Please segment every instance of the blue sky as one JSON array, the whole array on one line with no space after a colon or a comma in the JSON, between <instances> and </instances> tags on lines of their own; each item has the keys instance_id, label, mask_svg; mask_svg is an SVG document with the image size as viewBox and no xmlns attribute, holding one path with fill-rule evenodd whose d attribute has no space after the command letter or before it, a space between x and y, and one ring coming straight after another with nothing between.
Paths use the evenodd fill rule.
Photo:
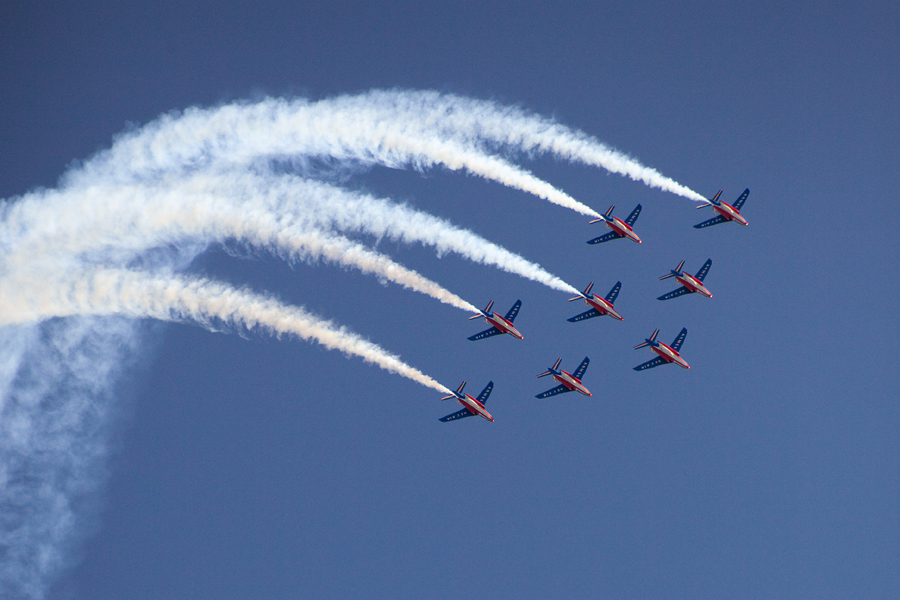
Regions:
<instances>
[{"instance_id":1,"label":"blue sky","mask_svg":"<svg viewBox=\"0 0 900 600\"><path fill-rule=\"evenodd\" d=\"M488 407L497 421L437 422L454 409L430 389L315 345L286 338L212 333L192 325L145 325L142 349L116 389L117 418L103 430L110 446L104 485L78 500L80 532L66 550L71 566L47 584L50 598L891 598L900 595L900 421L898 184L900 180L900 24L897 3L434 3L291 3L125 6L114 3L1 4L0 9L0 197L9 198L41 186L52 188L67 169L110 145L115 135L169 111L270 95L316 99L377 88L431 89L523 107L599 138L698 192L732 201L748 186L747 228L731 224L698 231L692 225L713 215L693 210L693 202L600 170L540 157L516 156L515 161L597 210L645 207L635 227L645 243L584 244L604 231L581 215L479 178L438 168L421 172L380 168L351 173L342 185L391 198L450 220L524 256L581 289L591 280L603 295L619 279L623 284L616 306L626 319L566 323L580 308L562 292L428 249L381 240L377 248L477 305L524 303L516 324L526 339L465 340L481 328L452 307L355 272L324 265L290 264L263 254L241 258L213 246L188 271L267 292L346 325L450 387L466 379L471 393L495 381ZM692 367L633 372L651 353L631 350L657 327L669 343L683 326L689 331L682 353ZM593 360L583 380L594 395L535 400L550 385L533 377L562 356L562 368L574 368L586 354ZM693 273L709 257L714 262L706 283L715 296L655 300L676 286L656 280L683 259Z\"/></svg>"}]
</instances>

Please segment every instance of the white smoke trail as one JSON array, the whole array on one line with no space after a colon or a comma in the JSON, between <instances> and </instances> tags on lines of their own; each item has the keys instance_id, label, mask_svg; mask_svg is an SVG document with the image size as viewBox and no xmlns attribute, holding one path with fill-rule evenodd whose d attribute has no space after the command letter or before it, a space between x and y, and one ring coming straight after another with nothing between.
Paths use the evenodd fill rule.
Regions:
<instances>
[{"instance_id":1,"label":"white smoke trail","mask_svg":"<svg viewBox=\"0 0 900 600\"><path fill-rule=\"evenodd\" d=\"M269 158L324 158L342 163L381 164L395 168L444 166L452 170L464 169L471 173L529 193L589 216L600 216L594 210L523 169L497 156L486 153L467 140L442 139L436 129L421 127L425 124L402 120L413 115L393 115L376 106L353 106L350 112L338 109L328 100L311 104L302 100L267 99L255 104L233 104L211 109L190 109L179 115L166 115L140 129L117 140L111 149L98 155L70 176L79 180L130 181L137 177L154 177L161 173L201 168L215 162L246 164Z\"/></svg>"},{"instance_id":2,"label":"white smoke trail","mask_svg":"<svg viewBox=\"0 0 900 600\"><path fill-rule=\"evenodd\" d=\"M513 151L548 152L564 159L601 167L654 187L696 200L704 199L701 195L586 134L514 107L434 92L388 90L328 99L312 103L302 100L267 99L254 104L232 104L210 109L189 109L180 114L166 115L137 131L120 138L109 151L100 154L85 165L84 176L126 180L138 176L149 177L176 169L197 168L215 161L246 163L264 157L326 157L334 160L381 164L398 168L410 165L422 168L440 164L452 169L460 168L592 216L597 213L519 167L486 152L485 145L510 147Z\"/></svg>"},{"instance_id":3,"label":"white smoke trail","mask_svg":"<svg viewBox=\"0 0 900 600\"><path fill-rule=\"evenodd\" d=\"M0 317L0 326L37 323L52 317L95 315L104 316L111 315L135 318L153 318L165 321L191 321L215 330L216 320L252 331L258 329L278 335L290 334L304 340L312 340L329 349L336 349L348 355L357 356L389 372L401 375L437 391L451 393L446 387L377 346L342 327L335 326L332 322L320 319L298 307L285 305L273 299L205 279L192 279L181 276L163 276L118 269L98 269L88 272L48 273L38 280L29 277L23 281L7 278L11 285L0 290L0 306L5 307Z\"/></svg>"},{"instance_id":4,"label":"white smoke trail","mask_svg":"<svg viewBox=\"0 0 900 600\"><path fill-rule=\"evenodd\" d=\"M176 244L187 237L213 242L230 237L264 247L321 256L371 272L464 309L473 310L472 305L439 286L397 265L356 248L337 236L324 237L328 231L363 233L407 243L419 243L433 247L441 254L452 252L478 263L490 265L568 293L578 293L575 288L526 259L442 219L388 201L290 175L206 172L149 184L75 186L66 190L29 194L7 209L0 232L0 245L11 249L0 266L24 268L42 255L55 257L81 253L91 248L102 248L107 252L142 252L155 245ZM317 241L317 236L335 243L326 245ZM121 264L130 256L118 256Z\"/></svg>"}]
</instances>

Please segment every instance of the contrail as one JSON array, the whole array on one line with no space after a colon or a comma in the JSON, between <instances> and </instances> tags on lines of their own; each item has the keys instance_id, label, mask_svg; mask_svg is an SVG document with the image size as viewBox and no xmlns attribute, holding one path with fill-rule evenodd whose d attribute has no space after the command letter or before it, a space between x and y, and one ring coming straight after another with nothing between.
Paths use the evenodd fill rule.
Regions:
<instances>
[{"instance_id":1,"label":"contrail","mask_svg":"<svg viewBox=\"0 0 900 600\"><path fill-rule=\"evenodd\" d=\"M389 372L401 375L432 389L449 394L450 390L375 344L342 327L318 318L299 307L285 305L274 299L206 279L194 279L178 275L164 276L120 269L99 269L86 273L47 274L38 280L29 277L23 282L10 277L0 293L0 306L5 307L0 316L0 326L37 323L49 318L91 315L139 318L153 318L164 321L191 321L215 331L217 322L250 330L261 330L277 335L290 334L304 340L312 340L329 349L339 350L345 354L359 357Z\"/></svg>"}]
</instances>

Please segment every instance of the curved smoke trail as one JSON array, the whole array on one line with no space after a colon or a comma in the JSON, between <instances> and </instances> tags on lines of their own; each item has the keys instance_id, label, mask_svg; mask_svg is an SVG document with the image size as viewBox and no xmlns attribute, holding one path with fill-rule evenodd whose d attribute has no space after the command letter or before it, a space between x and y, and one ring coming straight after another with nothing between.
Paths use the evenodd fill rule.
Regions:
<instances>
[{"instance_id":1,"label":"curved smoke trail","mask_svg":"<svg viewBox=\"0 0 900 600\"><path fill-rule=\"evenodd\" d=\"M106 252L142 252L157 245L176 244L186 238L210 242L231 237L277 251L279 246L305 251L299 235L307 241L331 231L357 233L434 247L440 254L455 253L474 262L490 265L567 293L578 293L575 288L537 265L469 231L457 227L444 220L393 202L291 175L216 171L195 174L184 178L164 178L154 184L96 185L26 195L8 210L0 231L8 246L19 249L7 255L5 264L33 263L36 256L61 256L101 248ZM403 285L410 285L413 279L393 280L386 269L377 274ZM363 254L347 252L345 264L362 268L362 264L352 264L349 259ZM445 301L453 295L444 289L439 300ZM314 244L307 244L305 252L317 252ZM420 291L435 287L423 282ZM367 261L371 270L377 264ZM468 302L464 310L473 310Z\"/></svg>"},{"instance_id":2,"label":"curved smoke trail","mask_svg":"<svg viewBox=\"0 0 900 600\"><path fill-rule=\"evenodd\" d=\"M408 207L275 170L302 172L315 159L327 164L463 170L591 216L598 213L497 153L543 153L603 168L692 199L703 197L583 133L515 108L433 92L377 91L315 102L273 99L170 114L119 138L113 146L64 175L60 189L28 194L0 206L0 433L0 597L42 597L50 580L62 569L79 530L79 502L102 482L115 386L127 356L136 356L140 346L139 318L197 322L211 328L221 324L314 340L446 393L447 388L373 344L340 327L272 299L205 280L161 273L181 272L211 243L233 240L294 260L324 260L358 268L468 310L474 307L437 284L346 237L360 235L421 244L502 269L569 293L578 291L535 264L446 221Z\"/></svg>"},{"instance_id":3,"label":"curved smoke trail","mask_svg":"<svg viewBox=\"0 0 900 600\"><path fill-rule=\"evenodd\" d=\"M133 318L152 318L164 321L190 321L215 330L217 321L251 330L260 329L277 335L290 334L304 340L312 340L329 349L336 349L348 355L357 356L392 373L398 374L443 393L450 393L449 389L376 345L341 327L313 315L296 306L287 306L274 299L205 279L195 279L174 275L163 276L118 269L98 269L86 272L45 273L39 280L29 276L27 281L10 281L14 284L0 291L0 305L5 306L0 318L0 326L36 323L55 317L86 316L123 316Z\"/></svg>"}]
</instances>

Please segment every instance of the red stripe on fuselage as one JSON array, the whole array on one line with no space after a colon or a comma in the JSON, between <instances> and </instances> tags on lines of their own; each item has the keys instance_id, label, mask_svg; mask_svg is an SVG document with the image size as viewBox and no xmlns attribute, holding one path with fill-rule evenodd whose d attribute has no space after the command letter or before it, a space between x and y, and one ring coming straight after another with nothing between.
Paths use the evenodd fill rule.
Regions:
<instances>
[{"instance_id":1,"label":"red stripe on fuselage","mask_svg":"<svg viewBox=\"0 0 900 600\"><path fill-rule=\"evenodd\" d=\"M519 339L523 339L522 334L514 327L512 323L503 317L493 312L490 317L485 317L486 322L496 327L501 331L505 333L508 333Z\"/></svg>"},{"instance_id":2,"label":"red stripe on fuselage","mask_svg":"<svg viewBox=\"0 0 900 600\"><path fill-rule=\"evenodd\" d=\"M642 243L640 239L629 225L617 217L614 216L604 223L611 229L622 236L627 237L638 243Z\"/></svg>"},{"instance_id":3,"label":"red stripe on fuselage","mask_svg":"<svg viewBox=\"0 0 900 600\"><path fill-rule=\"evenodd\" d=\"M494 421L493 417L486 410L483 405L479 401L468 394L464 394L464 398L458 398L458 402L471 411L480 416L492 422Z\"/></svg>"}]
</instances>

